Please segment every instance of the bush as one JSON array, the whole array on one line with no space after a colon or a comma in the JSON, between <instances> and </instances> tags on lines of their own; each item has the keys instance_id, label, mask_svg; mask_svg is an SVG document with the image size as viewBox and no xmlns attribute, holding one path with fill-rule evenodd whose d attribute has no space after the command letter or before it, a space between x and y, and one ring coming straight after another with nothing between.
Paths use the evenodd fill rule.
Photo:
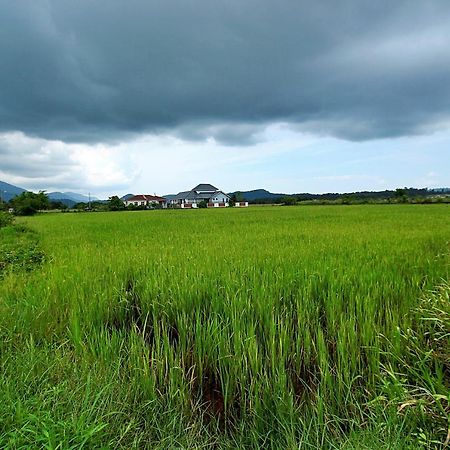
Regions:
<instances>
[{"instance_id":1,"label":"bush","mask_svg":"<svg viewBox=\"0 0 450 450\"><path fill-rule=\"evenodd\" d=\"M29 216L33 215L37 213L37 209L36 209L30 205L22 205L24 206L20 206L15 209L15 214L21 216Z\"/></svg>"},{"instance_id":2,"label":"bush","mask_svg":"<svg viewBox=\"0 0 450 450\"><path fill-rule=\"evenodd\" d=\"M8 213L0 212L0 228L5 227L12 224L13 222L13 217L12 215Z\"/></svg>"}]
</instances>

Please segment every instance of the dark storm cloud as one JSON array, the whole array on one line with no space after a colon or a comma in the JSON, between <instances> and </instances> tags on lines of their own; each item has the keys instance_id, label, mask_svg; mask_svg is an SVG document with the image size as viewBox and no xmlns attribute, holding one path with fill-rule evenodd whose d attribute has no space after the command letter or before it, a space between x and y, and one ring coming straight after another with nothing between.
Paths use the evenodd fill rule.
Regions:
<instances>
[{"instance_id":1,"label":"dark storm cloud","mask_svg":"<svg viewBox=\"0 0 450 450\"><path fill-rule=\"evenodd\" d=\"M228 144L253 143L261 126L278 120L303 130L357 140L425 133L448 123L450 106L450 2L446 0L386 0L298 1L230 0L217 2L208 0L122 0L73 1L63 0L0 0L0 130L18 130L43 137L77 141L97 141L110 140L141 132L171 132L189 139L212 137Z\"/></svg>"}]
</instances>

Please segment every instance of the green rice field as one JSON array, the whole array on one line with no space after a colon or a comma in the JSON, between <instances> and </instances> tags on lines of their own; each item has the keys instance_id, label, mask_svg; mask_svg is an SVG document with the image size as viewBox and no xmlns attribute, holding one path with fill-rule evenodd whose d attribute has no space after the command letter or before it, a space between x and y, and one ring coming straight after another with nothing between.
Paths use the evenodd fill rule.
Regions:
<instances>
[{"instance_id":1,"label":"green rice field","mask_svg":"<svg viewBox=\"0 0 450 450\"><path fill-rule=\"evenodd\" d=\"M16 220L16 225L0 228L0 379L0 448L91 449L97 448L126 449L237 449L241 448L286 449L342 448L349 449L443 448L449 439L450 345L449 273L450 269L450 205L359 205L351 206L256 207L245 209L169 210L99 213L50 213Z\"/></svg>"}]
</instances>

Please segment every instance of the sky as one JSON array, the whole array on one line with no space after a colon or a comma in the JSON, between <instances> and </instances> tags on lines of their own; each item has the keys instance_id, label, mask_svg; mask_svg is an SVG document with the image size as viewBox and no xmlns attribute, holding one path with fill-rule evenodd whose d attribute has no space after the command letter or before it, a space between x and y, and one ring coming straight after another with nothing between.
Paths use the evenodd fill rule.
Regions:
<instances>
[{"instance_id":1,"label":"sky","mask_svg":"<svg viewBox=\"0 0 450 450\"><path fill-rule=\"evenodd\" d=\"M225 0L76 0L0 0L0 180L32 190L90 192L99 197L129 193L154 193L162 195L189 189L201 182L211 183L227 192L263 188L276 192L343 192L392 189L399 187L450 187L450 2L446 0L339 0Z\"/></svg>"}]
</instances>

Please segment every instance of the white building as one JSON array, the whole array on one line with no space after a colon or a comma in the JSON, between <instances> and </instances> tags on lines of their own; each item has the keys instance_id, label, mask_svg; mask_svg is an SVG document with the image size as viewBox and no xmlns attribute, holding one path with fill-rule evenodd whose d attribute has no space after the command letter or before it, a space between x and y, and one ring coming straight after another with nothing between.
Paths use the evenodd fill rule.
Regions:
<instances>
[{"instance_id":1,"label":"white building","mask_svg":"<svg viewBox=\"0 0 450 450\"><path fill-rule=\"evenodd\" d=\"M129 198L124 201L125 206L127 207L131 205L138 207L146 207L148 208L154 206L160 206L164 208L168 206L165 198L157 196L145 194L139 194Z\"/></svg>"},{"instance_id":2,"label":"white building","mask_svg":"<svg viewBox=\"0 0 450 450\"><path fill-rule=\"evenodd\" d=\"M207 207L213 207L217 208L229 206L230 197L227 194L210 184L200 184L189 191L185 191L178 193L175 197L170 200L171 206L179 207L183 209L192 208L198 208L201 202L206 202Z\"/></svg>"}]
</instances>

